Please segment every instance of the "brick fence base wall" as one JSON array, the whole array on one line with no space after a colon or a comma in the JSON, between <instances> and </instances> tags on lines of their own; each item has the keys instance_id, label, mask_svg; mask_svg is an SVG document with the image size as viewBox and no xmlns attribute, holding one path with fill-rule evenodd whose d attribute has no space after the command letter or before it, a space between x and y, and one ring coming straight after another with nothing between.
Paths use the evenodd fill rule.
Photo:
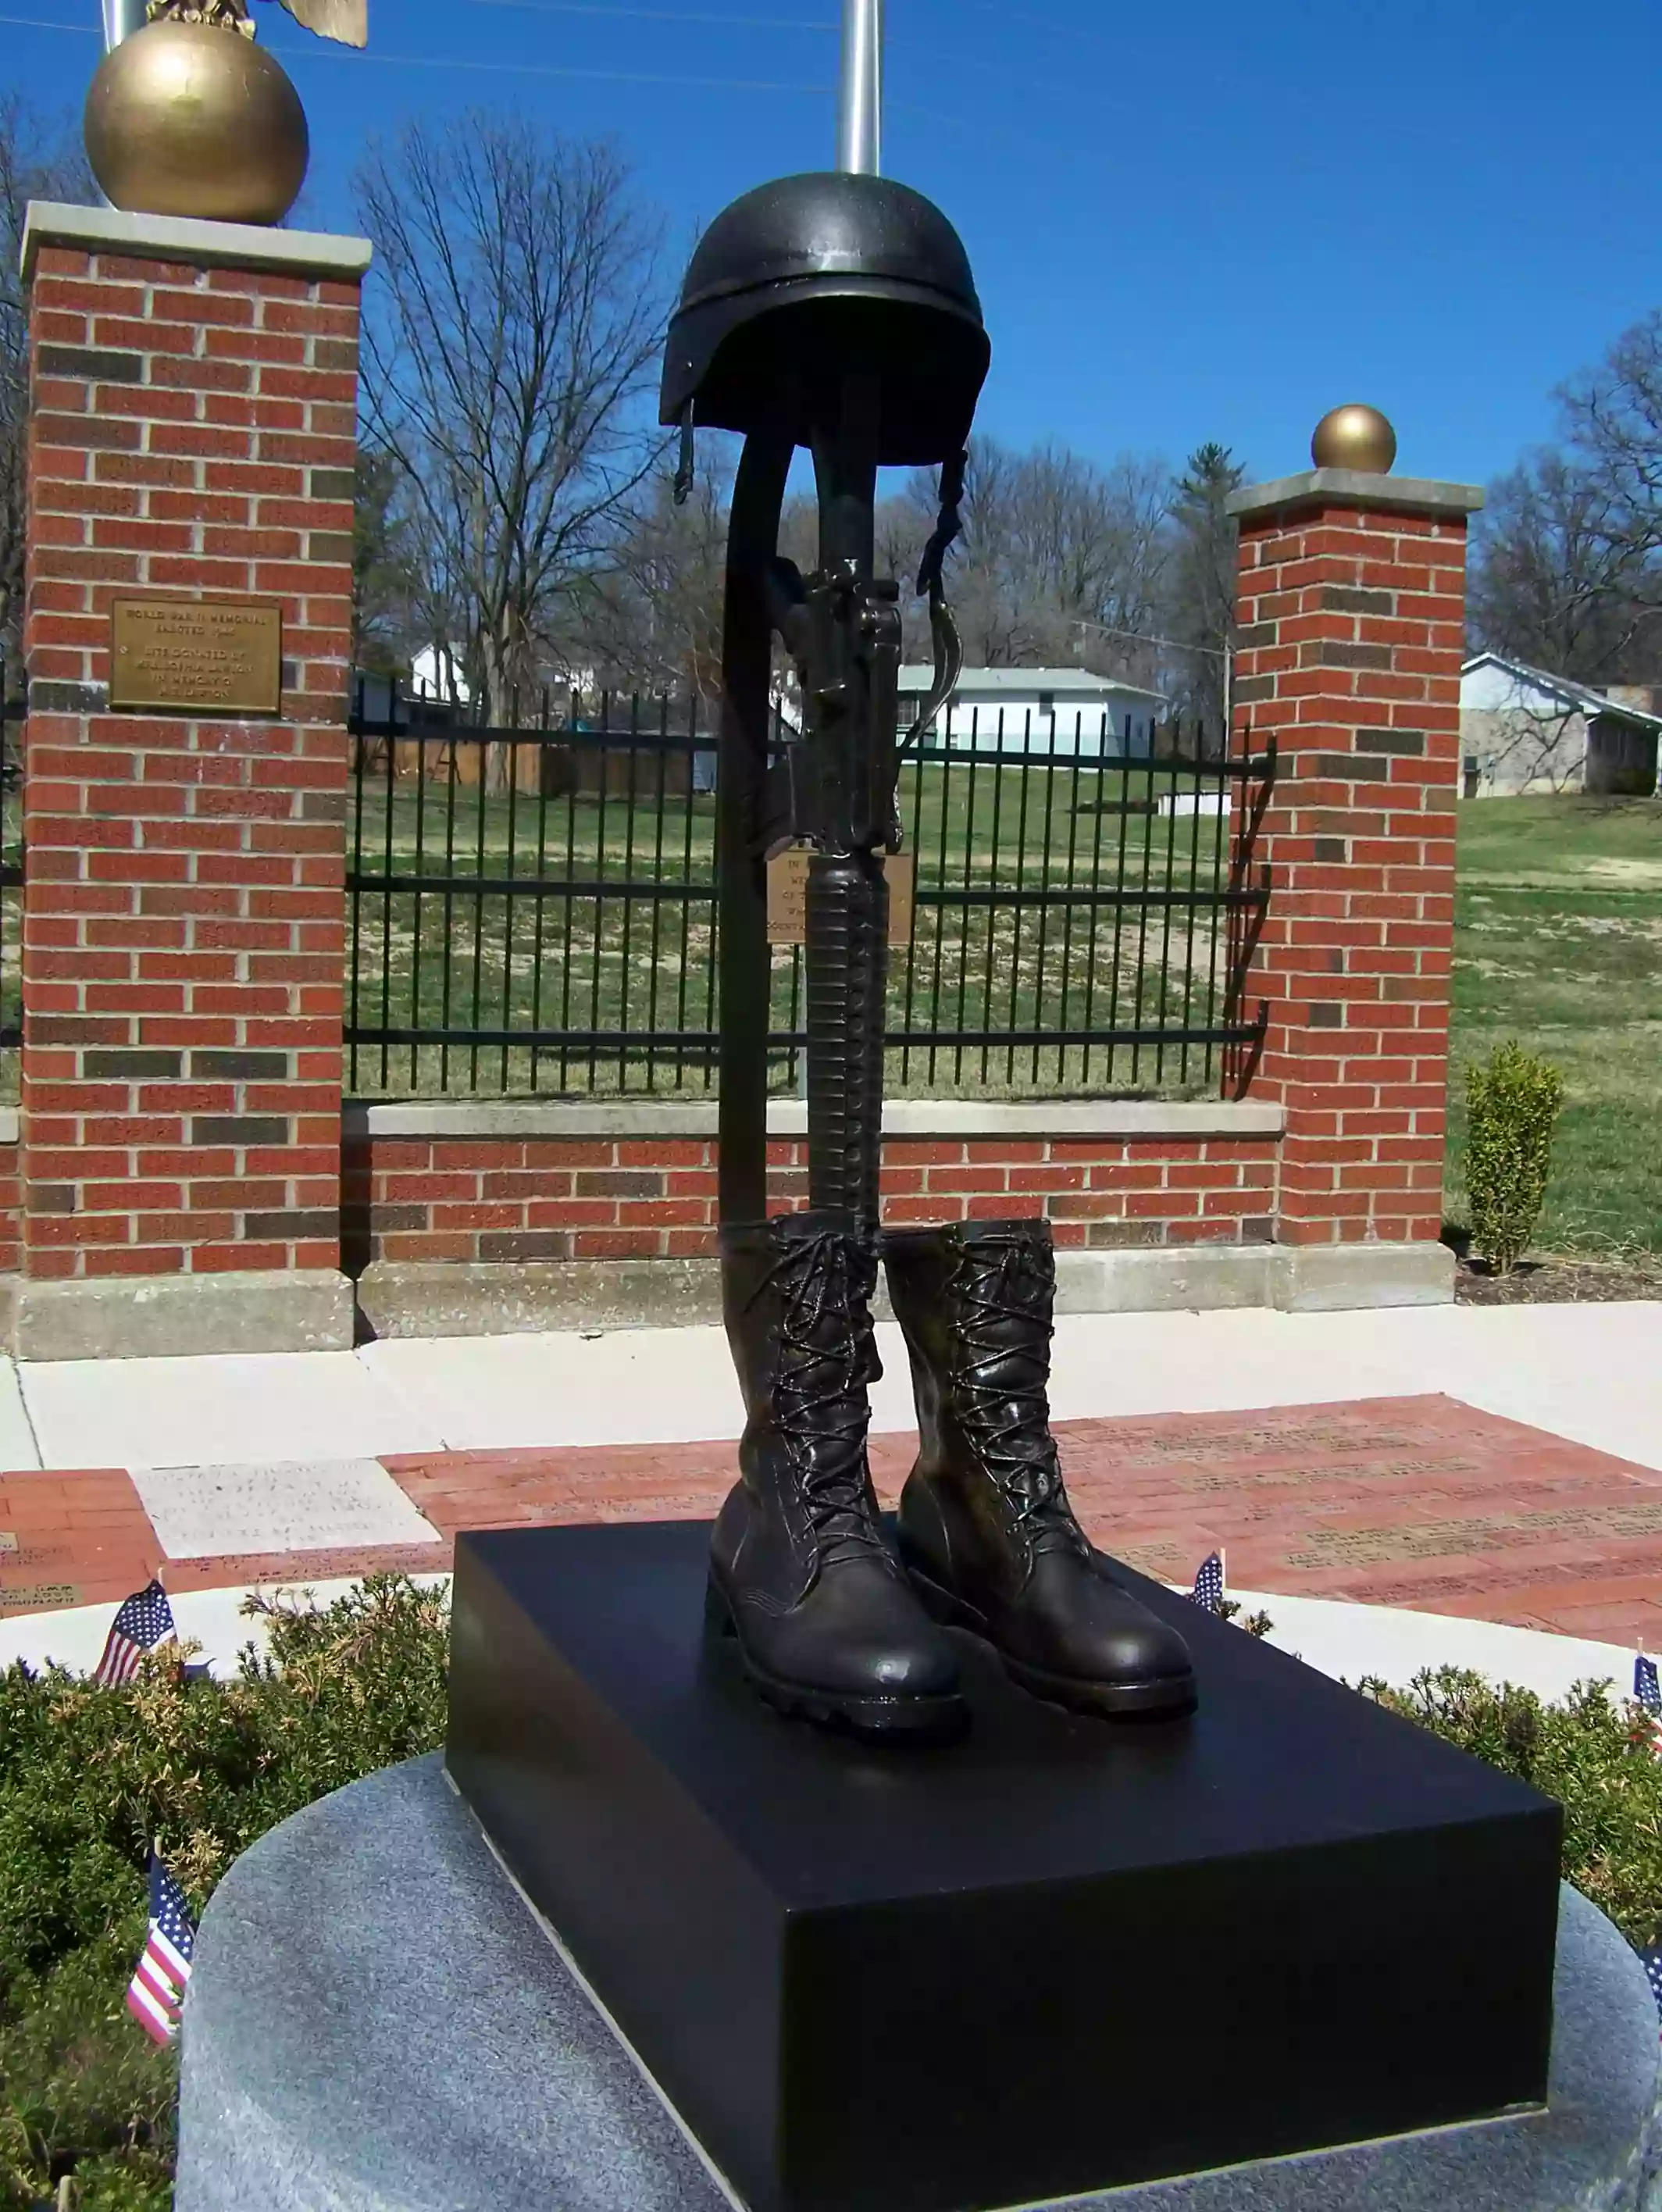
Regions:
<instances>
[{"instance_id":1,"label":"brick fence base wall","mask_svg":"<svg viewBox=\"0 0 1662 2212\"><path fill-rule=\"evenodd\" d=\"M21 1268L23 1195L21 1145L15 1141L0 1144L0 1273L14 1273Z\"/></svg>"},{"instance_id":2,"label":"brick fence base wall","mask_svg":"<svg viewBox=\"0 0 1662 2212\"><path fill-rule=\"evenodd\" d=\"M343 1152L343 1257L354 1273L373 1262L470 1264L705 1256L715 1250L716 1142L708 1139L405 1139L349 1136ZM892 1139L884 1146L883 1217L898 1224L1043 1213L1052 1221L1058 1247L1089 1249L1270 1242L1275 1231L1278 1139L1265 1135L1188 1139L1153 1138ZM770 1204L781 1212L806 1203L806 1146L789 1139L771 1144Z\"/></svg>"}]
</instances>

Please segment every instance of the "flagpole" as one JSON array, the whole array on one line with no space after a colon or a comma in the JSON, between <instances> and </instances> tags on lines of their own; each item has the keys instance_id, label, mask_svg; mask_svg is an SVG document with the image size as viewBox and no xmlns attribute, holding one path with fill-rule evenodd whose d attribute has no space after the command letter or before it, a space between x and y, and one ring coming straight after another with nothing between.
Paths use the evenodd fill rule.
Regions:
<instances>
[{"instance_id":1,"label":"flagpole","mask_svg":"<svg viewBox=\"0 0 1662 2212\"><path fill-rule=\"evenodd\" d=\"M147 19L147 0L101 0L106 52L111 51L143 26Z\"/></svg>"},{"instance_id":2,"label":"flagpole","mask_svg":"<svg viewBox=\"0 0 1662 2212\"><path fill-rule=\"evenodd\" d=\"M881 174L882 60L883 33L883 0L843 0L837 167L845 173Z\"/></svg>"}]
</instances>

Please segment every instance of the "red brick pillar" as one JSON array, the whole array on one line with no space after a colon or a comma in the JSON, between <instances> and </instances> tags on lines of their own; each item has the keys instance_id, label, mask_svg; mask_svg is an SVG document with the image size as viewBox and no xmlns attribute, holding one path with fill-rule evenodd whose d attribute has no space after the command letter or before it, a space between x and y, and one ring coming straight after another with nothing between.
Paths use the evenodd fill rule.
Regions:
<instances>
[{"instance_id":1,"label":"red brick pillar","mask_svg":"<svg viewBox=\"0 0 1662 2212\"><path fill-rule=\"evenodd\" d=\"M338 1346L351 1342L352 1305L338 1249L347 738L359 290L369 250L361 240L39 204L30 208L25 252L33 396L26 653L28 665L21 1133L26 1212L17 1338L23 1356ZM282 709L265 717L109 710L112 600L120 595L250 602L282 613Z\"/></svg>"},{"instance_id":2,"label":"red brick pillar","mask_svg":"<svg viewBox=\"0 0 1662 2212\"><path fill-rule=\"evenodd\" d=\"M1259 751L1274 735L1278 769L1254 854L1269 869L1270 903L1246 984L1246 1004L1268 1001L1269 1028L1247 1095L1281 1104L1285 1113L1276 1237L1286 1250L1280 1302L1295 1307L1430 1302L1452 1297L1453 1261L1439 1240L1444 1146L1467 517L1483 500L1474 487L1319 468L1237 493L1230 503L1240 526L1235 730Z\"/></svg>"}]
</instances>

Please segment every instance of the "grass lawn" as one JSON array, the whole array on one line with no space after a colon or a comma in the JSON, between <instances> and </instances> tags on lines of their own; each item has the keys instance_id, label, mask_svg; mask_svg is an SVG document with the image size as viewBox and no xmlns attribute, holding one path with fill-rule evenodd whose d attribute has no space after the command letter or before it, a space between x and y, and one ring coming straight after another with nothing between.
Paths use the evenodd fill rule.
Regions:
<instances>
[{"instance_id":1,"label":"grass lawn","mask_svg":"<svg viewBox=\"0 0 1662 2212\"><path fill-rule=\"evenodd\" d=\"M1565 1078L1565 1098L1539 1244L1550 1250L1662 1252L1662 803L1551 796L1464 802L1459 811L1449 1171L1446 1208L1452 1220L1463 1221L1464 1068L1510 1036L1555 1061Z\"/></svg>"}]
</instances>

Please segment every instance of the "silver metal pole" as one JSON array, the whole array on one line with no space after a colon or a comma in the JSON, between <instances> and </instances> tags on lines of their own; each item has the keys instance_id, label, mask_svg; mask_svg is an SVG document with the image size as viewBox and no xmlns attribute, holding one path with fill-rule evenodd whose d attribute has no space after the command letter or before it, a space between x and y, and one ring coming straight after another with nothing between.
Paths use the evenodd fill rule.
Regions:
<instances>
[{"instance_id":1,"label":"silver metal pole","mask_svg":"<svg viewBox=\"0 0 1662 2212\"><path fill-rule=\"evenodd\" d=\"M883 0L843 0L841 58L837 167L845 173L880 174Z\"/></svg>"},{"instance_id":2,"label":"silver metal pole","mask_svg":"<svg viewBox=\"0 0 1662 2212\"><path fill-rule=\"evenodd\" d=\"M102 0L105 36L106 51L112 50L127 37L143 27L147 20L147 0Z\"/></svg>"}]
</instances>

